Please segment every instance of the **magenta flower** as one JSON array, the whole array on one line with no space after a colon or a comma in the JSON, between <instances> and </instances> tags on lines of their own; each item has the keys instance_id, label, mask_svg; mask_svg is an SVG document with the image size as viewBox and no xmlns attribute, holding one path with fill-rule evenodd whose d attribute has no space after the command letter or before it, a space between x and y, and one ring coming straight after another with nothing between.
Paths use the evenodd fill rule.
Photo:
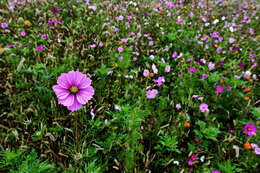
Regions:
<instances>
[{"instance_id":1,"label":"magenta flower","mask_svg":"<svg viewBox=\"0 0 260 173\"><path fill-rule=\"evenodd\" d=\"M221 171L212 170L211 173L221 173Z\"/></svg>"},{"instance_id":2,"label":"magenta flower","mask_svg":"<svg viewBox=\"0 0 260 173\"><path fill-rule=\"evenodd\" d=\"M38 51L42 51L43 50L43 46L37 46L36 49Z\"/></svg>"},{"instance_id":3,"label":"magenta flower","mask_svg":"<svg viewBox=\"0 0 260 173\"><path fill-rule=\"evenodd\" d=\"M203 74L202 77L203 79L207 79L207 74Z\"/></svg>"},{"instance_id":4,"label":"magenta flower","mask_svg":"<svg viewBox=\"0 0 260 173\"><path fill-rule=\"evenodd\" d=\"M94 89L91 85L91 79L87 78L86 75L81 73L82 72L76 71L76 72L72 70L73 71L71 71L67 73L62 73L59 77L57 81L58 86L57 84L52 87L55 92L57 97L58 97L58 103L63 105L67 107L67 109L71 111L75 111L81 108L82 104L86 104L93 97L94 93Z\"/></svg>"},{"instance_id":5,"label":"magenta flower","mask_svg":"<svg viewBox=\"0 0 260 173\"><path fill-rule=\"evenodd\" d=\"M247 123L244 127L245 134L246 134L250 136L255 135L257 131L257 129L254 124L249 124Z\"/></svg>"},{"instance_id":6,"label":"magenta flower","mask_svg":"<svg viewBox=\"0 0 260 173\"><path fill-rule=\"evenodd\" d=\"M119 53L123 52L124 48L123 50L123 47L119 46L121 47L118 47L118 51Z\"/></svg>"},{"instance_id":7,"label":"magenta flower","mask_svg":"<svg viewBox=\"0 0 260 173\"><path fill-rule=\"evenodd\" d=\"M24 32L23 30L21 33L22 36L25 36L26 34L25 30Z\"/></svg>"},{"instance_id":8,"label":"magenta flower","mask_svg":"<svg viewBox=\"0 0 260 173\"><path fill-rule=\"evenodd\" d=\"M196 68L192 67L190 69L189 67L189 71L192 73L195 73L196 72Z\"/></svg>"},{"instance_id":9,"label":"magenta flower","mask_svg":"<svg viewBox=\"0 0 260 173\"><path fill-rule=\"evenodd\" d=\"M1 27L4 29L8 27L8 24L4 23L1 23Z\"/></svg>"},{"instance_id":10,"label":"magenta flower","mask_svg":"<svg viewBox=\"0 0 260 173\"><path fill-rule=\"evenodd\" d=\"M153 46L154 44L154 42L153 41L149 41L149 46Z\"/></svg>"},{"instance_id":11,"label":"magenta flower","mask_svg":"<svg viewBox=\"0 0 260 173\"><path fill-rule=\"evenodd\" d=\"M200 106L200 108L201 112L205 112L208 111L208 105L204 103L203 102Z\"/></svg>"},{"instance_id":12,"label":"magenta flower","mask_svg":"<svg viewBox=\"0 0 260 173\"><path fill-rule=\"evenodd\" d=\"M46 39L47 38L46 34L44 34L40 37L43 39Z\"/></svg>"},{"instance_id":13,"label":"magenta flower","mask_svg":"<svg viewBox=\"0 0 260 173\"><path fill-rule=\"evenodd\" d=\"M220 93L224 90L223 89L219 84L216 88L216 92L219 93Z\"/></svg>"},{"instance_id":14,"label":"magenta flower","mask_svg":"<svg viewBox=\"0 0 260 173\"><path fill-rule=\"evenodd\" d=\"M153 90L148 90L146 93L146 95L148 99L152 99L156 97L155 96L158 94L158 90L156 89L151 89Z\"/></svg>"},{"instance_id":15,"label":"magenta flower","mask_svg":"<svg viewBox=\"0 0 260 173\"><path fill-rule=\"evenodd\" d=\"M235 42L235 39L233 38L229 38L229 43L231 44Z\"/></svg>"}]
</instances>

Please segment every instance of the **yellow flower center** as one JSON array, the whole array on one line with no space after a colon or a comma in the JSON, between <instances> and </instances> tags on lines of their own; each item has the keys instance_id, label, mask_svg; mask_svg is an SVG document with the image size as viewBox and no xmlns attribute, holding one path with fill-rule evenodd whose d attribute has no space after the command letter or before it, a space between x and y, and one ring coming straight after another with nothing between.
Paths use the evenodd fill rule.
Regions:
<instances>
[{"instance_id":1,"label":"yellow flower center","mask_svg":"<svg viewBox=\"0 0 260 173\"><path fill-rule=\"evenodd\" d=\"M75 94L78 92L78 88L76 86L72 86L70 89L71 92Z\"/></svg>"}]
</instances>

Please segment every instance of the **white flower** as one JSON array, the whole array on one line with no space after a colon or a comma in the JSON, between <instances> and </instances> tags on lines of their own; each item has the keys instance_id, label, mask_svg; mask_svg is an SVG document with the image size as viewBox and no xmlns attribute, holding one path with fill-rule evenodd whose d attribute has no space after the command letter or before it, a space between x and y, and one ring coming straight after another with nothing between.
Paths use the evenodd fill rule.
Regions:
<instances>
[{"instance_id":1,"label":"white flower","mask_svg":"<svg viewBox=\"0 0 260 173\"><path fill-rule=\"evenodd\" d=\"M204 154L200 159L201 162L204 162L205 158Z\"/></svg>"},{"instance_id":2,"label":"white flower","mask_svg":"<svg viewBox=\"0 0 260 173\"><path fill-rule=\"evenodd\" d=\"M179 165L179 160L178 162L177 160L173 162L174 164Z\"/></svg>"},{"instance_id":3,"label":"white flower","mask_svg":"<svg viewBox=\"0 0 260 173\"><path fill-rule=\"evenodd\" d=\"M220 20L216 19L213 21L213 24L217 24L219 21Z\"/></svg>"},{"instance_id":4,"label":"white flower","mask_svg":"<svg viewBox=\"0 0 260 173\"><path fill-rule=\"evenodd\" d=\"M158 72L158 70L154 64L153 63L152 68L154 73L157 74Z\"/></svg>"},{"instance_id":5,"label":"white flower","mask_svg":"<svg viewBox=\"0 0 260 173\"><path fill-rule=\"evenodd\" d=\"M232 32L234 32L234 28L232 27L233 26L229 27L229 30Z\"/></svg>"}]
</instances>

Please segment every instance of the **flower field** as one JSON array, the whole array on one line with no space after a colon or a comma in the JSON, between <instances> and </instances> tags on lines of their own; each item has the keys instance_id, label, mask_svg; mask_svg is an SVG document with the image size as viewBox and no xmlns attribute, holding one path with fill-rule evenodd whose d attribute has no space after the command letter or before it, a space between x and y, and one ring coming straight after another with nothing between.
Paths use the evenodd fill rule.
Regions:
<instances>
[{"instance_id":1,"label":"flower field","mask_svg":"<svg viewBox=\"0 0 260 173\"><path fill-rule=\"evenodd\" d=\"M259 1L255 0L139 0L109 0L0 0L0 172L21 173L75 173L79 172L94 173L187 173L260 173L260 139L259 135L260 119L260 71L259 64L260 48Z\"/></svg>"}]
</instances>

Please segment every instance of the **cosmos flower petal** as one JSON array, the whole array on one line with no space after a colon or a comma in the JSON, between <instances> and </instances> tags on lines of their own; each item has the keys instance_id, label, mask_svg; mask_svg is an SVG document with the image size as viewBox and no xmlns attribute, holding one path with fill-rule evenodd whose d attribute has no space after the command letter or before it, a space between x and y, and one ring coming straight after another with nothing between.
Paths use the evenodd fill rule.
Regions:
<instances>
[{"instance_id":1,"label":"cosmos flower petal","mask_svg":"<svg viewBox=\"0 0 260 173\"><path fill-rule=\"evenodd\" d=\"M76 100L74 95L72 94L69 95L69 96L64 99L59 99L58 102L59 104L63 104L65 106L69 106L73 105L75 100Z\"/></svg>"},{"instance_id":2,"label":"cosmos flower petal","mask_svg":"<svg viewBox=\"0 0 260 173\"><path fill-rule=\"evenodd\" d=\"M75 84L77 86L80 84L82 79L86 78L86 76L80 72L78 71L74 72L76 73Z\"/></svg>"},{"instance_id":3,"label":"cosmos flower petal","mask_svg":"<svg viewBox=\"0 0 260 173\"><path fill-rule=\"evenodd\" d=\"M60 87L67 89L69 89L71 85L69 83L67 79L67 74L66 73L62 73L58 79L57 82Z\"/></svg>"},{"instance_id":4,"label":"cosmos flower petal","mask_svg":"<svg viewBox=\"0 0 260 173\"><path fill-rule=\"evenodd\" d=\"M71 111L75 111L79 110L82 106L82 104L80 104L77 100L76 98L74 102L71 106L67 106L67 109Z\"/></svg>"},{"instance_id":5,"label":"cosmos flower petal","mask_svg":"<svg viewBox=\"0 0 260 173\"><path fill-rule=\"evenodd\" d=\"M70 94L69 90L63 88L58 85L54 85L56 86L53 86L53 90L55 91L56 95L58 98L59 99L64 99Z\"/></svg>"},{"instance_id":6,"label":"cosmos flower petal","mask_svg":"<svg viewBox=\"0 0 260 173\"><path fill-rule=\"evenodd\" d=\"M93 96L94 94L94 90L92 86L90 86L86 88L82 90L81 90L78 92L76 97L78 102L82 104L86 104Z\"/></svg>"},{"instance_id":7,"label":"cosmos flower petal","mask_svg":"<svg viewBox=\"0 0 260 173\"><path fill-rule=\"evenodd\" d=\"M90 78L84 77L81 81L78 86L79 89L83 89L89 87L91 84L92 80Z\"/></svg>"},{"instance_id":8,"label":"cosmos flower petal","mask_svg":"<svg viewBox=\"0 0 260 173\"><path fill-rule=\"evenodd\" d=\"M73 86L71 85L76 85L76 80L77 76L76 78L77 73L76 72L72 70L73 71L68 72L67 77L67 79L70 85Z\"/></svg>"}]
</instances>

